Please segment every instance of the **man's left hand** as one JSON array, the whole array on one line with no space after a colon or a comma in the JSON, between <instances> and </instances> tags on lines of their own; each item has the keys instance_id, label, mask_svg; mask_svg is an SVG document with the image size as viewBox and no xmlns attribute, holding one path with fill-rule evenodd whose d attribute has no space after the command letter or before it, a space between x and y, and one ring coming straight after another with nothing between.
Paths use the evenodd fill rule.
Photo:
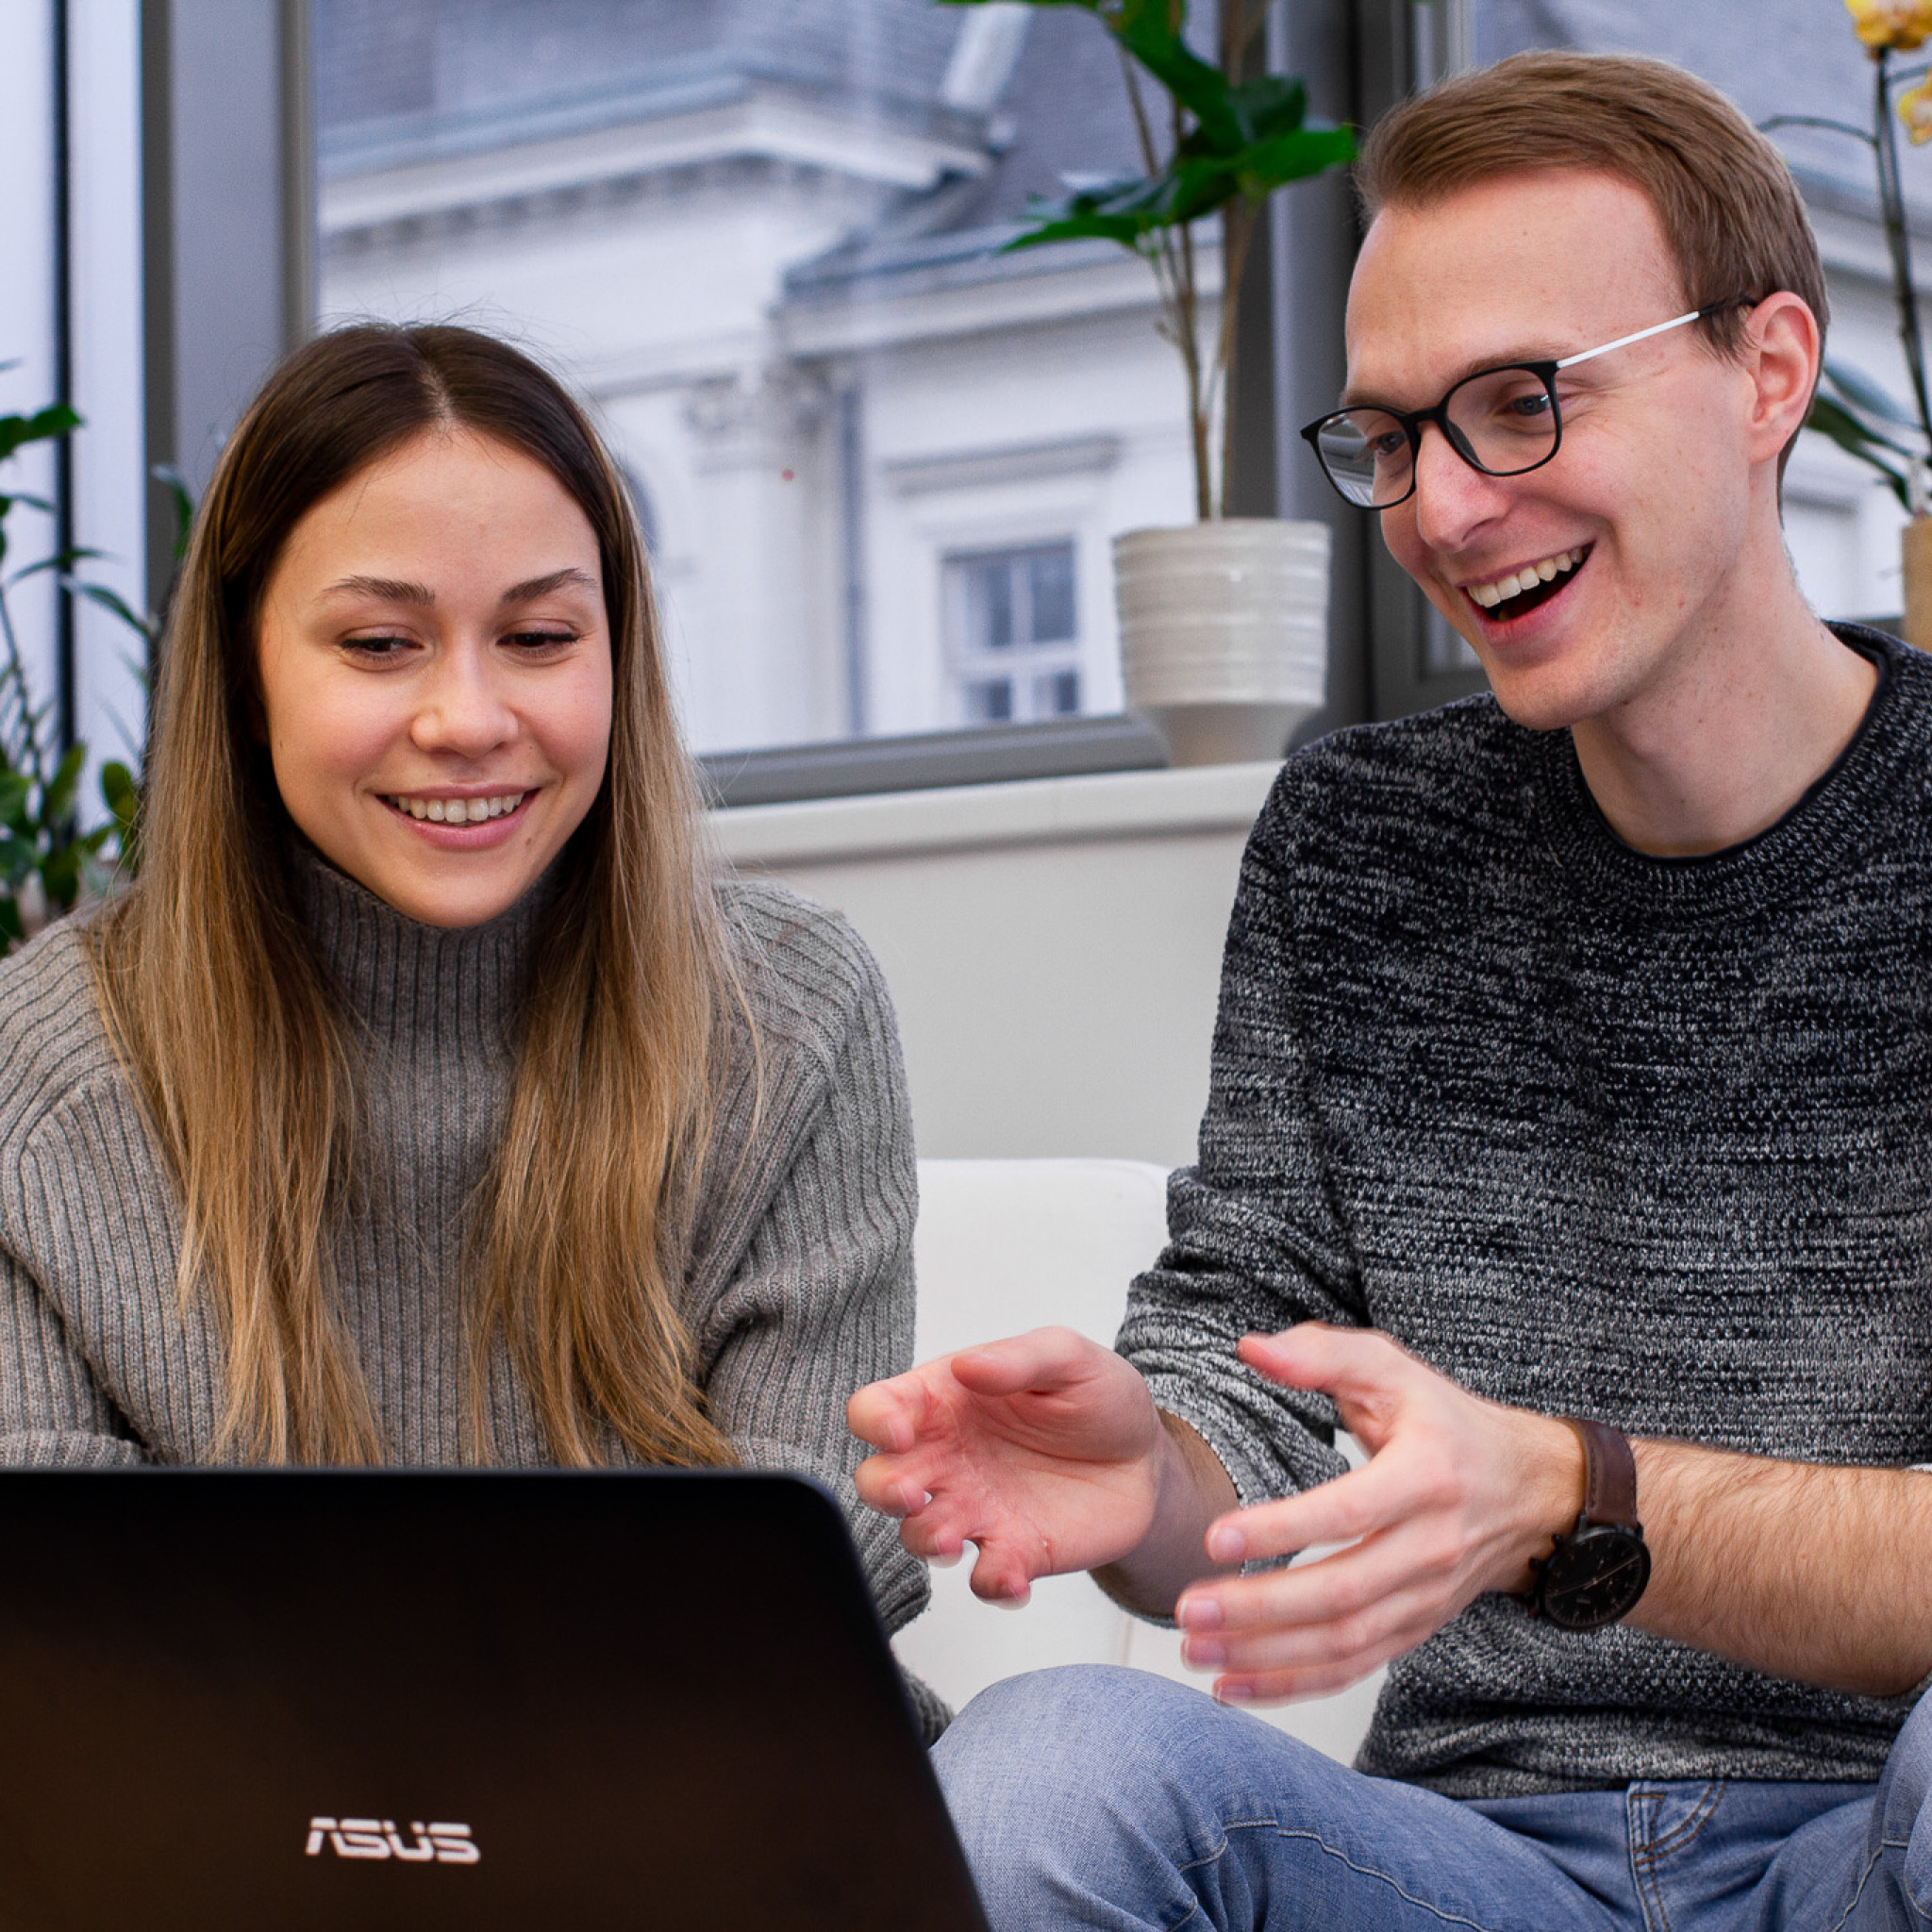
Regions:
<instances>
[{"instance_id":1,"label":"man's left hand","mask_svg":"<svg viewBox=\"0 0 1932 1932\"><path fill-rule=\"evenodd\" d=\"M1366 1465L1295 1496L1228 1513L1208 1527L1207 1552L1221 1564L1269 1558L1336 1543L1349 1547L1291 1568L1204 1582L1186 1590L1175 1607L1189 1664L1218 1671L1215 1696L1231 1703L1277 1702L1337 1691L1424 1641L1484 1591L1528 1590L1532 1559L1547 1555L1554 1535L1571 1528L1582 1505L1583 1459L1577 1438L1561 1421L1485 1401L1423 1363L1380 1333L1309 1323L1273 1336L1249 1336L1240 1345L1241 1357L1274 1381L1331 1395L1343 1426L1371 1453Z\"/></svg>"}]
</instances>

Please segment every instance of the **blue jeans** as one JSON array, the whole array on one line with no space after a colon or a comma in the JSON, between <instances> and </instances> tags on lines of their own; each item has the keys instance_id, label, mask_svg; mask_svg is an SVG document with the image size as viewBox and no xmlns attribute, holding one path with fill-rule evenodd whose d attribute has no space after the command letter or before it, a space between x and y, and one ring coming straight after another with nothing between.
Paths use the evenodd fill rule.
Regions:
<instances>
[{"instance_id":1,"label":"blue jeans","mask_svg":"<svg viewBox=\"0 0 1932 1932\"><path fill-rule=\"evenodd\" d=\"M996 1932L1041 1932L1058 1926L1293 1932L1932 1932L1932 1697L1912 1713L1879 1784L1647 1782L1614 1790L1467 1802L1353 1772L1249 1715L1213 1706L1197 1692L1138 1671L1078 1667L1013 1677L976 1697L934 1749L934 1761Z\"/></svg>"}]
</instances>

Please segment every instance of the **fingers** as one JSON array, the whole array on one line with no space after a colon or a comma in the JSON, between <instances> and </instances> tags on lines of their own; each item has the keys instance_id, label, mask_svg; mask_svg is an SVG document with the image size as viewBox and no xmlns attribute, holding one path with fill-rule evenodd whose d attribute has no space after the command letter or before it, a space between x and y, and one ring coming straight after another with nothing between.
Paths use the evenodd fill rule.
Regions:
<instances>
[{"instance_id":1,"label":"fingers","mask_svg":"<svg viewBox=\"0 0 1932 1932\"><path fill-rule=\"evenodd\" d=\"M853 1435L877 1449L897 1453L910 1449L934 1413L933 1385L936 1375L944 1372L947 1357L940 1357L897 1376L867 1385L851 1395L846 1406L847 1425Z\"/></svg>"},{"instance_id":2,"label":"fingers","mask_svg":"<svg viewBox=\"0 0 1932 1932\"><path fill-rule=\"evenodd\" d=\"M1383 1457L1345 1474L1291 1496L1232 1512L1216 1520L1206 1534L1206 1552L1218 1564L1227 1565L1288 1556L1320 1545L1351 1541L1390 1526L1414 1514L1420 1506L1412 1483L1394 1457Z\"/></svg>"},{"instance_id":3,"label":"fingers","mask_svg":"<svg viewBox=\"0 0 1932 1932\"><path fill-rule=\"evenodd\" d=\"M1292 1387L1323 1391L1334 1397L1344 1425L1357 1433L1371 1449L1375 1448L1401 1399L1436 1374L1382 1333L1307 1322L1274 1335L1248 1335L1237 1346L1241 1358L1268 1377Z\"/></svg>"},{"instance_id":4,"label":"fingers","mask_svg":"<svg viewBox=\"0 0 1932 1932\"><path fill-rule=\"evenodd\" d=\"M1046 1327L963 1351L943 1359L952 1375L962 1387L978 1395L994 1396L1057 1390L1091 1374L1095 1356L1111 1355L1074 1330L1063 1327Z\"/></svg>"},{"instance_id":5,"label":"fingers","mask_svg":"<svg viewBox=\"0 0 1932 1932\"><path fill-rule=\"evenodd\" d=\"M846 1408L847 1426L858 1439L891 1454L907 1452L941 1419L945 1395L957 1386L981 1396L1010 1395L1029 1391L1051 1391L1091 1374L1096 1357L1112 1356L1073 1329L1049 1327L935 1358L902 1374L865 1386L850 1396Z\"/></svg>"},{"instance_id":6,"label":"fingers","mask_svg":"<svg viewBox=\"0 0 1932 1932\"><path fill-rule=\"evenodd\" d=\"M1437 1600L1432 1592L1412 1588L1378 1597L1367 1607L1317 1623L1274 1624L1244 1632L1185 1633L1182 1651L1184 1661L1193 1669L1249 1675L1274 1671L1341 1668L1372 1654L1375 1661L1424 1640L1435 1625Z\"/></svg>"},{"instance_id":7,"label":"fingers","mask_svg":"<svg viewBox=\"0 0 1932 1932\"><path fill-rule=\"evenodd\" d=\"M1239 1707L1277 1705L1331 1695L1357 1683L1422 1641L1420 1635L1330 1666L1218 1676L1209 1689L1218 1702Z\"/></svg>"}]
</instances>

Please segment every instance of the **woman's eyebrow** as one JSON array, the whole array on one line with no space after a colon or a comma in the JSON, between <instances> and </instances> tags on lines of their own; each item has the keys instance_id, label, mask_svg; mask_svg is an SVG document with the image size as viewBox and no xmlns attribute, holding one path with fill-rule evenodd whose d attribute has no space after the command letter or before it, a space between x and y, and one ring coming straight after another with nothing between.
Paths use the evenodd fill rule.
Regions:
<instances>
[{"instance_id":1,"label":"woman's eyebrow","mask_svg":"<svg viewBox=\"0 0 1932 1932\"><path fill-rule=\"evenodd\" d=\"M512 586L504 592L500 600L502 606L524 602L567 587L596 591L599 587L596 579L579 567L571 566Z\"/></svg>"},{"instance_id":2,"label":"woman's eyebrow","mask_svg":"<svg viewBox=\"0 0 1932 1932\"><path fill-rule=\"evenodd\" d=\"M324 594L347 593L372 596L386 601L405 603L426 607L435 604L434 594L426 586L414 582L358 575L340 579L325 587Z\"/></svg>"}]
</instances>

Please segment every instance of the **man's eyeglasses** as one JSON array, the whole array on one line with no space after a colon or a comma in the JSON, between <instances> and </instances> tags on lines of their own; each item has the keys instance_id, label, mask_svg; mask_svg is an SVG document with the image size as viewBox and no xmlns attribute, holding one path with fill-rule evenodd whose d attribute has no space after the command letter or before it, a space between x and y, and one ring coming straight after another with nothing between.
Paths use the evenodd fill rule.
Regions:
<instances>
[{"instance_id":1,"label":"man's eyeglasses","mask_svg":"<svg viewBox=\"0 0 1932 1932\"><path fill-rule=\"evenodd\" d=\"M1333 487L1351 505L1379 511L1402 503L1414 492L1423 425L1435 423L1451 447L1468 465L1488 475L1507 476L1524 474L1551 461L1561 443L1561 418L1555 379L1557 373L1618 349L1717 314L1746 298L1730 298L1563 358L1515 363L1480 371L1457 382L1434 407L1411 412L1366 405L1336 410L1302 429Z\"/></svg>"}]
</instances>

